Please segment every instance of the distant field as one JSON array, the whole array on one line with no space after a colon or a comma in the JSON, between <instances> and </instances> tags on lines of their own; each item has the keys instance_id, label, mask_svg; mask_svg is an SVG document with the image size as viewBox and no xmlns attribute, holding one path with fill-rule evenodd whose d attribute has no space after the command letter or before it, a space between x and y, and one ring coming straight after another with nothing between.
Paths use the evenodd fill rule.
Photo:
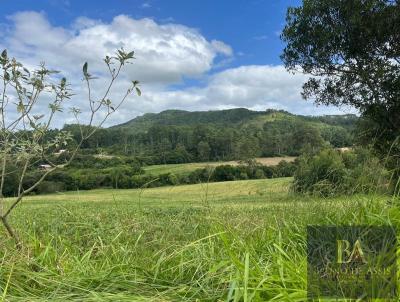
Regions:
<instances>
[{"instance_id":1,"label":"distant field","mask_svg":"<svg viewBox=\"0 0 400 302\"><path fill-rule=\"evenodd\" d=\"M224 162L213 162L193 163L177 164L155 165L144 167L145 171L150 174L157 175L167 173L182 174L189 173L197 169L208 167L213 167L226 164L233 165L238 165L240 161L226 161ZM258 162L264 165L277 165L280 161L284 160L290 162L294 161L296 157L291 157L288 156L284 157L275 157L255 158Z\"/></svg>"},{"instance_id":2,"label":"distant field","mask_svg":"<svg viewBox=\"0 0 400 302\"><path fill-rule=\"evenodd\" d=\"M0 244L0 295L3 301L212 301L306 301L306 244L305 227L309 224L343 224L394 223L398 215L386 206L387 197L362 195L349 197L323 198L300 196L290 193L291 178L277 178L165 187L142 190L95 190L28 197L16 210L11 222L17 226L24 243L24 249L16 252L10 240L3 240ZM7 238L1 228L0 237Z\"/></svg>"},{"instance_id":3,"label":"distant field","mask_svg":"<svg viewBox=\"0 0 400 302\"><path fill-rule=\"evenodd\" d=\"M143 190L135 189L100 189L87 191L73 192L34 196L28 197L22 207L39 207L37 208L65 205L84 205L89 204L91 207L94 203L99 206L103 205L107 206L119 203L123 205L132 207L139 206L139 201L142 206L157 207L188 207L186 206L201 207L205 205L201 202L206 200L216 207L224 205L228 202L234 204L237 202L250 202L254 205L260 203L264 207L266 202L272 199L276 202L279 197L287 198L288 188L291 178L276 178L278 179L243 181L220 182L207 184L186 185L152 188Z\"/></svg>"}]
</instances>

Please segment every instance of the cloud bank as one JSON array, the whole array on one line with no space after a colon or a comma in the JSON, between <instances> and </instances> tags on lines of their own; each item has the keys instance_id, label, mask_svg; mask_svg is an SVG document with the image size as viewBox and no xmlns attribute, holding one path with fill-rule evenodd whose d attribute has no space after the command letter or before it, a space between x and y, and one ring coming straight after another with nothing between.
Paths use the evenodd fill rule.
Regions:
<instances>
[{"instance_id":1,"label":"cloud bank","mask_svg":"<svg viewBox=\"0 0 400 302\"><path fill-rule=\"evenodd\" d=\"M179 24L160 24L149 18L135 19L125 15L116 16L108 23L79 16L69 27L54 26L48 20L45 14L36 12L20 12L9 17L9 24L5 25L0 46L8 49L10 54L16 57L30 67L34 67L44 60L48 66L60 70L72 82L76 95L73 101L73 105L82 107L86 95L82 81L81 67L85 60L89 62L90 70L100 78L94 82L94 91L100 95L105 83L105 67L102 61L105 55L111 55L117 49L122 47L127 50L135 50L136 60L125 69L125 74L114 88L110 97L117 99L125 92L130 80L140 80L143 93L141 97L134 97L129 101L109 120L108 125L124 122L138 115L148 112L157 112L167 109L206 110L242 107L258 110L269 108L284 109L294 113L307 114L338 113L337 109L325 107L316 108L312 103L303 101L300 96L301 87L306 78L304 75L293 75L287 72L283 66L257 65L243 66L216 71L215 68L222 62L234 59L232 47L219 40L207 40L198 30ZM65 114L58 123L72 122ZM189 78L191 85L186 84Z\"/></svg>"}]
</instances>

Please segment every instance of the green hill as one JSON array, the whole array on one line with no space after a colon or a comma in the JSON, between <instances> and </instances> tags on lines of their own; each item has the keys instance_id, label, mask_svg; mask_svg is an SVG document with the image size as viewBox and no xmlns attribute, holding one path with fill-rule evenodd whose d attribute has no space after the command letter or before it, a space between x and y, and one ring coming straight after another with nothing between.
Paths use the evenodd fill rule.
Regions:
<instances>
[{"instance_id":1,"label":"green hill","mask_svg":"<svg viewBox=\"0 0 400 302\"><path fill-rule=\"evenodd\" d=\"M169 110L158 113L149 113L135 118L125 123L108 128L101 129L83 145L84 152L91 154L103 154L131 156L148 165L155 164L175 164L193 162L224 161L236 160L260 157L287 156L298 156L305 147L318 148L326 144L330 144L334 147L347 147L353 145L353 137L352 132L358 117L351 115L305 116L292 114L281 110L252 111L244 108L233 109L214 111L198 111L192 112L180 110ZM78 141L80 134L79 127L70 124L67 129L73 132Z\"/></svg>"},{"instance_id":2,"label":"green hill","mask_svg":"<svg viewBox=\"0 0 400 302\"><path fill-rule=\"evenodd\" d=\"M244 108L210 111L199 111L169 110L163 111L159 113L148 113L137 117L125 123L110 127L114 129L122 128L131 132L146 132L153 126L193 126L206 124L210 126L217 126L224 127L229 126L242 128L251 127L262 128L266 122L271 122L279 120L294 121L303 121L318 127L334 126L338 126L346 128L352 128L357 120L357 116L352 114L342 115L306 116L292 114L286 111L269 109L265 111L254 111Z\"/></svg>"},{"instance_id":3,"label":"green hill","mask_svg":"<svg viewBox=\"0 0 400 302\"><path fill-rule=\"evenodd\" d=\"M241 108L232 109L215 111L197 111L193 112L181 110L168 110L157 113L148 113L133 119L125 123L112 127L113 128L128 128L135 131L147 131L151 126L158 125L181 126L189 126L201 124L226 125L234 125L249 121L259 116L265 115L265 112L259 112Z\"/></svg>"}]
</instances>

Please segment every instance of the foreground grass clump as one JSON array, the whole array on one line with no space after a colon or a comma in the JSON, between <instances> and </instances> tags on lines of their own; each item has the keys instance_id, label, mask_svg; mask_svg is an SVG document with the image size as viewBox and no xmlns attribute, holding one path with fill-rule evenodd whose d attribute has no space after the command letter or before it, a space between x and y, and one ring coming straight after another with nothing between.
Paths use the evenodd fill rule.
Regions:
<instances>
[{"instance_id":1,"label":"foreground grass clump","mask_svg":"<svg viewBox=\"0 0 400 302\"><path fill-rule=\"evenodd\" d=\"M0 285L2 298L6 301L265 301L273 299L280 301L306 301L306 265L305 250L306 246L305 225L310 224L384 224L396 219L396 212L387 205L388 198L383 196L361 195L348 198L331 198L299 197L288 193L290 179L281 179L242 181L157 188L142 191L138 190L103 190L31 197L16 210L12 223L20 230L25 246L22 252L15 251L11 240L1 242Z\"/></svg>"}]
</instances>

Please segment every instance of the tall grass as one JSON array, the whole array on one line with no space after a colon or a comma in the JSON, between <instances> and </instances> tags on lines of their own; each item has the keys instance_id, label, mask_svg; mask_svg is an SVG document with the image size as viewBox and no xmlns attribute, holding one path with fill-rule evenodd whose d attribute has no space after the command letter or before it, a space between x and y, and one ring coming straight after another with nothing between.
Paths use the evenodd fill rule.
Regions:
<instances>
[{"instance_id":1,"label":"tall grass","mask_svg":"<svg viewBox=\"0 0 400 302\"><path fill-rule=\"evenodd\" d=\"M200 185L150 189L141 193L136 190L125 190L80 192L78 201L76 195L70 194L59 196L53 195L33 197L19 208L12 221L18 228L25 244L21 252L16 251L11 240L4 239L1 243L0 260L0 296L3 301L255 301L306 301L306 224L398 224L400 213L388 197L376 195L357 195L346 198L299 197L288 192L288 179L209 184L206 189ZM139 194L141 199L141 208L137 207ZM203 205L207 193L207 206Z\"/></svg>"}]
</instances>

